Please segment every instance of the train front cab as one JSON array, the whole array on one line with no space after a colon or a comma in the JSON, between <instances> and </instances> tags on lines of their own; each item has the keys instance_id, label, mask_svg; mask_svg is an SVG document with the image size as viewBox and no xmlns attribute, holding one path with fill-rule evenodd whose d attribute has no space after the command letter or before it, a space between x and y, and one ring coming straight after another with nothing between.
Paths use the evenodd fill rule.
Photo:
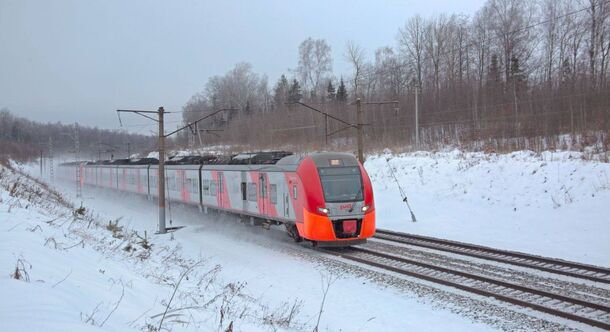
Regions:
<instances>
[{"instance_id":1,"label":"train front cab","mask_svg":"<svg viewBox=\"0 0 610 332\"><path fill-rule=\"evenodd\" d=\"M304 238L320 244L344 246L363 242L375 234L375 213L373 193L370 179L362 166L353 155L338 153L318 153L305 157L296 171L302 183L303 211L302 219L297 221L296 225L300 235Z\"/></svg>"}]
</instances>

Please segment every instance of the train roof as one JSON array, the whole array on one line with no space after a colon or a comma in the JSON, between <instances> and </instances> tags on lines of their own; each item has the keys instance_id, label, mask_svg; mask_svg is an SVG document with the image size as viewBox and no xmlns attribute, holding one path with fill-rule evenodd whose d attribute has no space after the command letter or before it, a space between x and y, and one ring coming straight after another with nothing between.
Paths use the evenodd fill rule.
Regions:
<instances>
[{"instance_id":1,"label":"train roof","mask_svg":"<svg viewBox=\"0 0 610 332\"><path fill-rule=\"evenodd\" d=\"M68 162L60 163L59 166L75 166L81 163L86 163L86 161L71 161L73 162Z\"/></svg>"},{"instance_id":2,"label":"train roof","mask_svg":"<svg viewBox=\"0 0 610 332\"><path fill-rule=\"evenodd\" d=\"M230 157L231 156L215 155L204 155L202 156L177 156L172 158L164 163L167 165L193 165L214 164L226 164Z\"/></svg>"},{"instance_id":3,"label":"train roof","mask_svg":"<svg viewBox=\"0 0 610 332\"><path fill-rule=\"evenodd\" d=\"M158 159L154 158L138 158L134 159L125 159L103 160L99 160L86 162L87 165L145 165L158 164Z\"/></svg>"},{"instance_id":4,"label":"train roof","mask_svg":"<svg viewBox=\"0 0 610 332\"><path fill-rule=\"evenodd\" d=\"M166 165L271 165L275 164L280 160L285 157L293 155L293 152L281 151L262 151L258 152L250 152L231 155L214 155L192 156L176 156L165 162ZM73 162L68 162L60 165L68 166L83 163L90 165L118 165L122 166L135 165L158 165L158 159L154 158L139 158L137 159L124 159L104 160Z\"/></svg>"},{"instance_id":5,"label":"train roof","mask_svg":"<svg viewBox=\"0 0 610 332\"><path fill-rule=\"evenodd\" d=\"M269 152L260 152L244 153L238 154L233 156L229 164L236 165L262 164L276 164L280 160L285 157L289 156L294 154L292 152L282 151L271 151Z\"/></svg>"},{"instance_id":6,"label":"train roof","mask_svg":"<svg viewBox=\"0 0 610 332\"><path fill-rule=\"evenodd\" d=\"M193 156L187 156L175 157L166 162L167 165L247 165L276 164L280 159L293 154L292 152L280 151L263 151L259 152L253 152L241 153L233 155L215 155Z\"/></svg>"},{"instance_id":7,"label":"train roof","mask_svg":"<svg viewBox=\"0 0 610 332\"><path fill-rule=\"evenodd\" d=\"M177 156L173 157L164 164L169 165L273 165L284 166L300 164L305 157L311 157L318 167L329 166L330 160L335 161L340 160L340 164L344 166L355 166L359 164L352 154L332 152L320 152L301 154L295 154L291 152L283 151L262 151L258 152L249 152L230 155ZM154 158L139 158L137 159L124 159L72 162L60 164L64 166L75 165L82 163L89 165L126 166L137 165L158 165L158 159Z\"/></svg>"}]
</instances>

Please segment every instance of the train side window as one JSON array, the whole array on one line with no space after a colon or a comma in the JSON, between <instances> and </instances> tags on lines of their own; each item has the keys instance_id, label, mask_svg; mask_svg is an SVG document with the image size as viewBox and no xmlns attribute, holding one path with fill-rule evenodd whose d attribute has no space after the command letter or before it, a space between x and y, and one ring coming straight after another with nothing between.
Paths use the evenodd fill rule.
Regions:
<instances>
[{"instance_id":1,"label":"train side window","mask_svg":"<svg viewBox=\"0 0 610 332\"><path fill-rule=\"evenodd\" d=\"M203 180L202 183L202 187L203 195L207 196L210 195L210 181L208 180Z\"/></svg>"},{"instance_id":2,"label":"train side window","mask_svg":"<svg viewBox=\"0 0 610 332\"><path fill-rule=\"evenodd\" d=\"M251 201L257 201L257 192L256 183L251 182L249 183L248 184L248 200Z\"/></svg>"},{"instance_id":3,"label":"train side window","mask_svg":"<svg viewBox=\"0 0 610 332\"><path fill-rule=\"evenodd\" d=\"M216 181L212 180L210 183L209 189L211 197L212 196L217 196L217 185Z\"/></svg>"},{"instance_id":4,"label":"train side window","mask_svg":"<svg viewBox=\"0 0 610 332\"><path fill-rule=\"evenodd\" d=\"M275 205L276 203L277 205L277 185L275 184L270 184L270 188L269 192L270 202Z\"/></svg>"},{"instance_id":5,"label":"train side window","mask_svg":"<svg viewBox=\"0 0 610 332\"><path fill-rule=\"evenodd\" d=\"M296 201L297 197L297 188L296 184L294 185L293 186L293 199L295 199Z\"/></svg>"},{"instance_id":6,"label":"train side window","mask_svg":"<svg viewBox=\"0 0 610 332\"><path fill-rule=\"evenodd\" d=\"M242 200L245 201L247 200L247 183L245 182L241 182L241 186Z\"/></svg>"},{"instance_id":7,"label":"train side window","mask_svg":"<svg viewBox=\"0 0 610 332\"><path fill-rule=\"evenodd\" d=\"M186 187L188 192L191 193L196 193L195 186L195 179L190 178L186 178Z\"/></svg>"}]
</instances>

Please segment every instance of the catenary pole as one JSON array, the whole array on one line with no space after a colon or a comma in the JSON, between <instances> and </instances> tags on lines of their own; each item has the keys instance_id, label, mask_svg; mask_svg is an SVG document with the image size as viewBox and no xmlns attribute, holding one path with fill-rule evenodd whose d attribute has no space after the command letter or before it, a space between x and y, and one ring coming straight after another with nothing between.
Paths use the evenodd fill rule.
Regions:
<instances>
[{"instance_id":1,"label":"catenary pole","mask_svg":"<svg viewBox=\"0 0 610 332\"><path fill-rule=\"evenodd\" d=\"M164 122L164 108L160 106L158 110L159 136L159 156L158 179L158 198L159 210L158 233L162 234L166 234L165 213L165 145Z\"/></svg>"},{"instance_id":2,"label":"catenary pole","mask_svg":"<svg viewBox=\"0 0 610 332\"><path fill-rule=\"evenodd\" d=\"M398 104L398 101L380 101L362 102L360 98L357 98L355 102L357 109L357 115L356 113L357 120L355 125L347 121L329 114L330 113L314 108L313 106L300 102L287 103L288 105L295 104L301 105L310 110L325 115L325 123L327 124L329 118L333 120L337 121L346 125L345 127L334 131L330 133L326 132L329 130L325 125L326 137L329 137L337 133L350 128L355 128L357 131L357 159L362 163L364 163L364 146L363 127L367 124L362 123L363 111L362 105L375 105L394 104ZM296 127L288 129L301 129L304 127ZM355 104L353 103L349 105Z\"/></svg>"},{"instance_id":3,"label":"catenary pole","mask_svg":"<svg viewBox=\"0 0 610 332\"><path fill-rule=\"evenodd\" d=\"M134 113L154 121L158 123L159 133L158 149L159 153L158 160L159 160L158 175L158 187L159 209L158 234L163 234L167 233L165 218L166 190L165 189L166 184L165 171L165 139L170 136L179 132L185 129L190 128L198 123L215 115L223 111L238 110L234 108L226 108L217 110L169 133L165 134L164 127L164 114L173 112L166 112L163 107L159 107L157 111L147 110L117 110L119 121L122 124L120 113ZM153 118L154 114L156 114L158 118Z\"/></svg>"}]
</instances>

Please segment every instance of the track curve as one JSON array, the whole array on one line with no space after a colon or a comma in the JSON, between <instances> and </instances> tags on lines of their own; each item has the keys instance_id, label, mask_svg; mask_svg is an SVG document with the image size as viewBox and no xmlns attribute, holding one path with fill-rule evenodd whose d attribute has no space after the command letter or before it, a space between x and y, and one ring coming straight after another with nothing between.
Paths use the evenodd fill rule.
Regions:
<instances>
[{"instance_id":1,"label":"track curve","mask_svg":"<svg viewBox=\"0 0 610 332\"><path fill-rule=\"evenodd\" d=\"M505 250L497 249L483 246L460 242L424 236L379 229L377 229L374 238L382 240L457 254L504 263L538 270L607 284L610 284L610 269L602 267L575 262Z\"/></svg>"}]
</instances>

